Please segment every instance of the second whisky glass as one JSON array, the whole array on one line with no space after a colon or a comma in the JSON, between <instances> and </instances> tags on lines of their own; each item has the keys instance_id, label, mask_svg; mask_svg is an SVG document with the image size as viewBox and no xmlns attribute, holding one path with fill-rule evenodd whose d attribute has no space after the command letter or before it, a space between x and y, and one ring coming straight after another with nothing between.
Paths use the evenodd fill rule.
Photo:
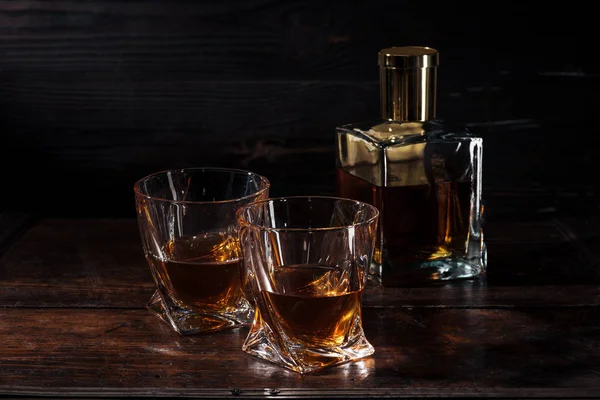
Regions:
<instances>
[{"instance_id":1,"label":"second whisky glass","mask_svg":"<svg viewBox=\"0 0 600 400\"><path fill-rule=\"evenodd\" d=\"M240 229L240 240L244 258L244 276L255 304L255 318L242 349L248 353L300 373L309 373L327 367L371 355L375 351L365 337L362 326L362 297L373 252L378 215L377 209L371 205L347 199L319 197L293 197L267 200L244 206L237 212Z\"/></svg>"}]
</instances>

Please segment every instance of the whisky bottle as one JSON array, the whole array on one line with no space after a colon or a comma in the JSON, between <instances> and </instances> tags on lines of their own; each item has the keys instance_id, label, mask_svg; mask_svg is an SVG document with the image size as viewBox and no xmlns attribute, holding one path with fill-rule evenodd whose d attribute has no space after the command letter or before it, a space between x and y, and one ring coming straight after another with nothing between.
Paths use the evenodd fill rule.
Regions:
<instances>
[{"instance_id":1,"label":"whisky bottle","mask_svg":"<svg viewBox=\"0 0 600 400\"><path fill-rule=\"evenodd\" d=\"M379 56L381 104L381 120L347 125L336 128L336 141L337 195L371 203L381 211L376 248L369 274L371 282L385 286L416 286L459 279L477 278L485 272L486 252L482 230L482 139L466 128L450 126L435 118L437 69L439 57L437 50L427 47L394 47L381 50Z\"/></svg>"}]
</instances>

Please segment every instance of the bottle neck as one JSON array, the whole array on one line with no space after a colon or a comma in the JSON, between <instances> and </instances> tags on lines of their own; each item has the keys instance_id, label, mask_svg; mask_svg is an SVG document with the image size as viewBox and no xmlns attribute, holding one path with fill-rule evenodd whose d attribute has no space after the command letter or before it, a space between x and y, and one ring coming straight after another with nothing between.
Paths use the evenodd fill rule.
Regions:
<instances>
[{"instance_id":1,"label":"bottle neck","mask_svg":"<svg viewBox=\"0 0 600 400\"><path fill-rule=\"evenodd\" d=\"M436 109L436 93L437 67L411 68L398 68L380 67L380 83L381 105L382 118L387 120L400 121L423 121L435 119Z\"/></svg>"}]
</instances>

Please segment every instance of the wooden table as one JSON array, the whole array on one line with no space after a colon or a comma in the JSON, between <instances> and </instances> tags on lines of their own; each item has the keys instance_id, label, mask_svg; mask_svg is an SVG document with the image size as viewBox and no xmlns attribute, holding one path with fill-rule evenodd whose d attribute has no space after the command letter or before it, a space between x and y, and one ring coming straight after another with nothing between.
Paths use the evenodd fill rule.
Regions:
<instances>
[{"instance_id":1,"label":"wooden table","mask_svg":"<svg viewBox=\"0 0 600 400\"><path fill-rule=\"evenodd\" d=\"M246 328L209 335L179 336L144 308L154 288L141 248L134 219L32 219L23 215L0 215L0 396L115 397L329 397L480 396L503 397L600 397L600 222L589 214L569 216L540 208L539 212L499 215L485 227L490 256L486 280L427 288L370 290L365 300L364 323L366 335L376 349L375 356L304 377L246 355L240 349Z\"/></svg>"}]
</instances>

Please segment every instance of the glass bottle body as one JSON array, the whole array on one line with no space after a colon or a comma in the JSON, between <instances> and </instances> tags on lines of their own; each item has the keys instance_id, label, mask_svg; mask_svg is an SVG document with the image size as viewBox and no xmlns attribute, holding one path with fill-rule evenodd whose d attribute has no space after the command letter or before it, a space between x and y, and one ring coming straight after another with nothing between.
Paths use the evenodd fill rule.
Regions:
<instances>
[{"instance_id":1,"label":"glass bottle body","mask_svg":"<svg viewBox=\"0 0 600 400\"><path fill-rule=\"evenodd\" d=\"M441 281L474 278L484 273L486 256L482 230L481 186L482 182L482 139L465 129L454 129L437 120L421 122L399 122L383 120L377 122L347 125L337 128L337 195L370 203L380 210L380 222L375 253L369 275L373 282L387 286L414 286Z\"/></svg>"}]
</instances>

